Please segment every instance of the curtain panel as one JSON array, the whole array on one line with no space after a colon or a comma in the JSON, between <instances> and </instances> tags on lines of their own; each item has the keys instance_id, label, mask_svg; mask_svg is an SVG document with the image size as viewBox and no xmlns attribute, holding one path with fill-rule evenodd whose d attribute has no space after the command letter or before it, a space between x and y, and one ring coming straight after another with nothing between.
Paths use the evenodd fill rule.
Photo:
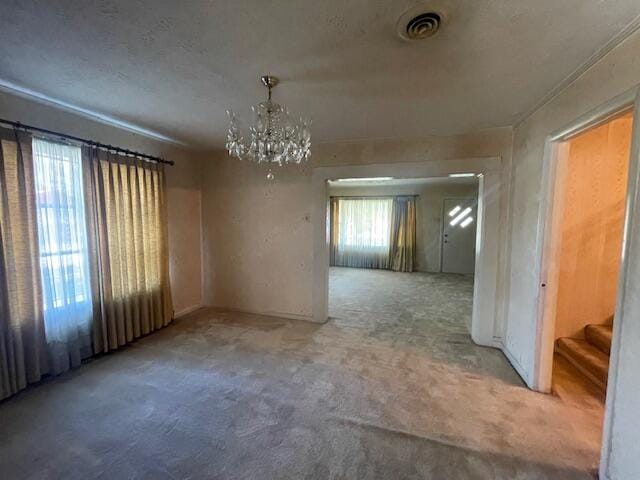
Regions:
<instances>
[{"instance_id":1,"label":"curtain panel","mask_svg":"<svg viewBox=\"0 0 640 480\"><path fill-rule=\"evenodd\" d=\"M415 197L401 197L399 196L394 198L391 218L391 235L389 257L389 269L402 272L413 272L416 259L416 202Z\"/></svg>"},{"instance_id":2,"label":"curtain panel","mask_svg":"<svg viewBox=\"0 0 640 480\"><path fill-rule=\"evenodd\" d=\"M415 197L331 197L329 206L330 224L330 265L361 268L391 269L397 271L410 272L414 270L416 250L416 204Z\"/></svg>"},{"instance_id":3,"label":"curtain panel","mask_svg":"<svg viewBox=\"0 0 640 480\"><path fill-rule=\"evenodd\" d=\"M38 260L39 256L36 211L36 200L30 136L20 132L0 128L0 352L0 400L11 396L31 383L39 380L49 369L43 314L41 280Z\"/></svg>"},{"instance_id":4,"label":"curtain panel","mask_svg":"<svg viewBox=\"0 0 640 480\"><path fill-rule=\"evenodd\" d=\"M330 265L334 266L338 260L339 223L339 199L336 197L331 197L329 206L330 236Z\"/></svg>"},{"instance_id":5,"label":"curtain panel","mask_svg":"<svg viewBox=\"0 0 640 480\"><path fill-rule=\"evenodd\" d=\"M87 246L81 152L80 147L33 137L32 147L36 197L40 271L43 294L44 322L49 355L51 374L58 374L80 365L82 360L92 355L91 329L92 317L92 305L89 281L89 254Z\"/></svg>"},{"instance_id":6,"label":"curtain panel","mask_svg":"<svg viewBox=\"0 0 640 480\"><path fill-rule=\"evenodd\" d=\"M91 283L94 294L93 310L94 314L93 343L96 354L108 352L169 324L173 315L169 282L167 229L164 167L160 164L144 162L136 158L118 155L91 147L84 147L83 152L85 164L85 184L88 202L87 215L89 249L93 253Z\"/></svg>"}]
</instances>

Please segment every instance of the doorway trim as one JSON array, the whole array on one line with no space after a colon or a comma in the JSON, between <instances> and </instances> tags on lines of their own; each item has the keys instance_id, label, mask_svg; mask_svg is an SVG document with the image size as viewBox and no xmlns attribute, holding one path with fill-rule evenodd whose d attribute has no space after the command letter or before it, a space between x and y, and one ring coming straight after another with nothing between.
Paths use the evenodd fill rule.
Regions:
<instances>
[{"instance_id":1,"label":"doorway trim","mask_svg":"<svg viewBox=\"0 0 640 480\"><path fill-rule=\"evenodd\" d=\"M472 172L478 174L478 194L475 275L472 314L468 328L475 344L502 348L502 332L496 331L497 326L503 324L497 316L501 310L498 303L498 282L499 275L504 273L501 269L499 241L500 212L501 186L501 158L493 156L405 163L372 164L314 168L312 175L312 202L313 244L314 248L312 302L314 322L322 323L328 320L329 242L328 204L329 200L328 181L343 178L363 178L380 177L415 178L446 177L450 174Z\"/></svg>"},{"instance_id":2,"label":"doorway trim","mask_svg":"<svg viewBox=\"0 0 640 480\"><path fill-rule=\"evenodd\" d=\"M542 177L542 190L537 235L540 240L536 254L538 269L538 283L540 290L539 294L536 331L536 342L533 389L545 393L550 392L551 386L553 351L553 338L555 331L555 322L551 321L556 289L548 289L548 285L554 283L555 267L552 262L557 246L557 240L553 234L558 210L555 197L557 180L562 173L558 168L560 158L566 153L562 143L589 129L604 123L635 106L637 88L634 88L580 117L564 128L550 135L545 142ZM628 209L632 186L632 159L630 155L629 172L629 180L626 196L626 206ZM624 270L621 262L620 271ZM634 131L636 125L634 114ZM617 282L620 286L620 277ZM627 216L625 212L625 225Z\"/></svg>"},{"instance_id":3,"label":"doorway trim","mask_svg":"<svg viewBox=\"0 0 640 480\"><path fill-rule=\"evenodd\" d=\"M620 350L620 336L625 324L638 319L626 318L631 316L626 304L633 299L627 299L627 288L631 282L629 263L632 236L637 228L634 216L639 208L640 182L640 86L635 86L574 120L565 127L547 137L544 150L540 205L540 213L538 217L536 263L539 290L532 389L541 392L550 392L553 357L553 338L555 330L555 324L545 312L549 307L546 300L553 301L553 294L548 295L544 286L552 269L551 260L555 248L552 230L554 222L554 196L558 167L557 159L564 154L562 147L563 142L587 130L603 123L626 111L633 109L632 135L629 161L622 244L618 276L612 340L606 396L600 467L601 478L608 478L608 466L612 448L611 439L615 418L615 410Z\"/></svg>"}]
</instances>

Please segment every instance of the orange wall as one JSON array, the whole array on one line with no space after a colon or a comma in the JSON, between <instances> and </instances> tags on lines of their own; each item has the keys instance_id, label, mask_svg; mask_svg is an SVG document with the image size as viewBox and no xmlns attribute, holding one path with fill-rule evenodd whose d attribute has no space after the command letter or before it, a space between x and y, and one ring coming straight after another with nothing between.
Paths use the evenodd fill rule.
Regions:
<instances>
[{"instance_id":1,"label":"orange wall","mask_svg":"<svg viewBox=\"0 0 640 480\"><path fill-rule=\"evenodd\" d=\"M556 311L556 337L582 337L584 325L607 323L614 312L623 223L632 122L630 113L586 132L570 140L566 157L562 222L562 234L560 248L558 291Z\"/></svg>"}]
</instances>

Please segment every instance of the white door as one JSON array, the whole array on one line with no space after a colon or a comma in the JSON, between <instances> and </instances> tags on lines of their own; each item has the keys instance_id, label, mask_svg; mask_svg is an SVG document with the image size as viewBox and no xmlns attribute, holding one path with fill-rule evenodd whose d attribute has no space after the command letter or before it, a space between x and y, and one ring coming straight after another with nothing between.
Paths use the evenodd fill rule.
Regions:
<instances>
[{"instance_id":1,"label":"white door","mask_svg":"<svg viewBox=\"0 0 640 480\"><path fill-rule=\"evenodd\" d=\"M475 263L475 251L477 200L473 198L460 198L456 199L444 199L443 204L442 257L442 272L449 273L469 274L474 273Z\"/></svg>"}]
</instances>

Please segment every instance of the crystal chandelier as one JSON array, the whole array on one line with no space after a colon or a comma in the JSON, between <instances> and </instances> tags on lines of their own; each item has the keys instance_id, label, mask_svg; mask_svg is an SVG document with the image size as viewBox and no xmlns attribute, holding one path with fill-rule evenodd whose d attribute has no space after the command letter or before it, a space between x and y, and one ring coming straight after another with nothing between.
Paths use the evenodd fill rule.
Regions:
<instances>
[{"instance_id":1,"label":"crystal chandelier","mask_svg":"<svg viewBox=\"0 0 640 480\"><path fill-rule=\"evenodd\" d=\"M254 122L249 130L250 138L248 144L245 140L233 111L228 110L229 124L226 146L230 156L250 160L259 164L267 163L269 168L267 177L270 181L275 177L270 168L275 164L279 166L292 163L301 164L309 159L311 143L309 127L309 122L302 119L296 120L292 118L287 109L276 103L272 102L272 89L278 84L278 78L271 76L262 76L261 81L268 89L268 99L252 107Z\"/></svg>"}]
</instances>

